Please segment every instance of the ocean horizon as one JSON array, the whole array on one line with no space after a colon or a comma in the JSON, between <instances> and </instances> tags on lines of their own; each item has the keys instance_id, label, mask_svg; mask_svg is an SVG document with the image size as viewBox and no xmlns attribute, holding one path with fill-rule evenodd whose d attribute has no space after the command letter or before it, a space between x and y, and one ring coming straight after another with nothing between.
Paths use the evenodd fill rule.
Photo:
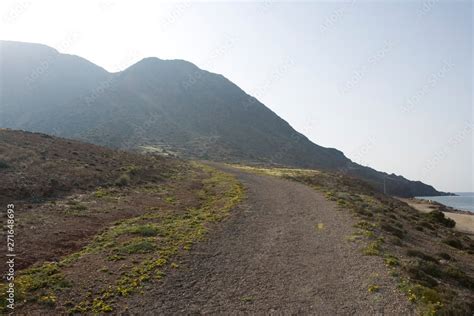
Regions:
<instances>
[{"instance_id":1,"label":"ocean horizon","mask_svg":"<svg viewBox=\"0 0 474 316\"><path fill-rule=\"evenodd\" d=\"M417 199L430 200L440 203L446 206L454 208L460 210L468 211L474 213L474 192L453 192L458 196L432 196L416 197Z\"/></svg>"}]
</instances>

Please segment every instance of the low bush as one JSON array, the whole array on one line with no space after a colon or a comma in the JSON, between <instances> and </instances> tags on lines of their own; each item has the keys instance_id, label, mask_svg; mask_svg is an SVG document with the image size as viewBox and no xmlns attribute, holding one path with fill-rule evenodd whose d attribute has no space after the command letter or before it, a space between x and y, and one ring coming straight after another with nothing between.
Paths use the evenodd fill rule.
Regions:
<instances>
[{"instance_id":1,"label":"low bush","mask_svg":"<svg viewBox=\"0 0 474 316\"><path fill-rule=\"evenodd\" d=\"M446 227L452 228L455 227L456 223L455 221L451 219L446 217L444 213L438 210L434 210L427 214L428 218L433 222L438 223Z\"/></svg>"},{"instance_id":2,"label":"low bush","mask_svg":"<svg viewBox=\"0 0 474 316\"><path fill-rule=\"evenodd\" d=\"M425 267L425 262L421 262L418 260L416 261L412 261L404 264L403 268L411 279L416 281L422 285L429 288L435 287L438 283L433 276L433 274L438 274L438 268L433 268L434 264L431 263L430 267Z\"/></svg>"},{"instance_id":3,"label":"low bush","mask_svg":"<svg viewBox=\"0 0 474 316\"><path fill-rule=\"evenodd\" d=\"M389 223L384 223L381 225L381 229L382 229L401 239L405 236L405 232L398 228L394 225Z\"/></svg>"},{"instance_id":4,"label":"low bush","mask_svg":"<svg viewBox=\"0 0 474 316\"><path fill-rule=\"evenodd\" d=\"M451 260L452 258L449 254L445 253L438 253L437 256L445 260Z\"/></svg>"},{"instance_id":5,"label":"low bush","mask_svg":"<svg viewBox=\"0 0 474 316\"><path fill-rule=\"evenodd\" d=\"M463 244L459 239L451 238L447 238L449 239L444 239L442 242L452 247L462 250L464 247L463 248Z\"/></svg>"},{"instance_id":6,"label":"low bush","mask_svg":"<svg viewBox=\"0 0 474 316\"><path fill-rule=\"evenodd\" d=\"M108 195L108 192L105 190L101 188L99 189L95 192L94 191L94 196L98 198L102 198Z\"/></svg>"},{"instance_id":7,"label":"low bush","mask_svg":"<svg viewBox=\"0 0 474 316\"><path fill-rule=\"evenodd\" d=\"M398 258L395 257L390 255L385 255L384 259L385 265L391 267L400 265L399 264L399 262Z\"/></svg>"},{"instance_id":8,"label":"low bush","mask_svg":"<svg viewBox=\"0 0 474 316\"><path fill-rule=\"evenodd\" d=\"M115 181L115 185L120 186L125 186L129 185L130 181L130 176L127 174L123 174Z\"/></svg>"},{"instance_id":9,"label":"low bush","mask_svg":"<svg viewBox=\"0 0 474 316\"><path fill-rule=\"evenodd\" d=\"M144 253L148 253L156 249L156 245L150 241L149 240L137 239L138 240L134 240L129 243L118 249L120 254L129 254Z\"/></svg>"},{"instance_id":10,"label":"low bush","mask_svg":"<svg viewBox=\"0 0 474 316\"><path fill-rule=\"evenodd\" d=\"M422 221L420 224L421 227L427 228L431 230L435 230L435 229L432 224L426 221Z\"/></svg>"},{"instance_id":11,"label":"low bush","mask_svg":"<svg viewBox=\"0 0 474 316\"><path fill-rule=\"evenodd\" d=\"M72 209L78 211L83 211L87 210L87 207L85 205L79 204L74 206L73 205Z\"/></svg>"},{"instance_id":12,"label":"low bush","mask_svg":"<svg viewBox=\"0 0 474 316\"><path fill-rule=\"evenodd\" d=\"M376 240L371 242L362 250L364 255L373 256L377 256L381 254L381 246L382 242L380 240Z\"/></svg>"},{"instance_id":13,"label":"low bush","mask_svg":"<svg viewBox=\"0 0 474 316\"><path fill-rule=\"evenodd\" d=\"M474 289L474 280L468 276L465 272L454 266L449 265L451 266L447 266L444 270L445 276L452 279L456 281L462 286L469 289Z\"/></svg>"},{"instance_id":14,"label":"low bush","mask_svg":"<svg viewBox=\"0 0 474 316\"><path fill-rule=\"evenodd\" d=\"M426 261L428 261L436 263L439 261L435 259L435 258L422 252L418 250L412 249L410 249L406 251L406 254L411 257L416 257Z\"/></svg>"}]
</instances>

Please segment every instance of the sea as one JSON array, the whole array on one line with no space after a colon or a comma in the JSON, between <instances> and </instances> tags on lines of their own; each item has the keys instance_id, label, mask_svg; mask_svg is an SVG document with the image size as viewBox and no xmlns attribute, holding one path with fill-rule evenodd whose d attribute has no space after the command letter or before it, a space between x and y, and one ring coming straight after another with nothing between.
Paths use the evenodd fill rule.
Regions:
<instances>
[{"instance_id":1,"label":"sea","mask_svg":"<svg viewBox=\"0 0 474 316\"><path fill-rule=\"evenodd\" d=\"M468 211L474 213L474 192L455 192L456 196L444 196L422 197L417 197L418 199L431 200L435 201L442 204L455 208L455 209Z\"/></svg>"}]
</instances>

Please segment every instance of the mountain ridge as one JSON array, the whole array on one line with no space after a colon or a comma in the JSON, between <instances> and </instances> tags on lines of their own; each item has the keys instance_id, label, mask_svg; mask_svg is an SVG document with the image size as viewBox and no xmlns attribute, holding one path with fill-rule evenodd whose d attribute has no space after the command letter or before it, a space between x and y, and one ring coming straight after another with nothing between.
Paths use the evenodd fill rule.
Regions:
<instances>
[{"instance_id":1,"label":"mountain ridge","mask_svg":"<svg viewBox=\"0 0 474 316\"><path fill-rule=\"evenodd\" d=\"M342 172L363 179L382 191L383 181L387 174L354 163L339 150L318 145L297 131L270 109L222 75L203 70L191 62L178 59L165 60L154 57L144 58L120 72L112 73L79 56L62 54L52 48L49 54L44 54L45 45L0 41L0 76L9 80L2 80L1 91L2 101L0 127L36 131L122 149L138 149L145 146L176 153L185 157L223 161L261 163L307 168L314 168ZM428 185L401 177L394 181L387 181L387 193L400 196L445 195ZM33 80L28 80L44 62L47 55L46 69L36 73Z\"/></svg>"}]
</instances>

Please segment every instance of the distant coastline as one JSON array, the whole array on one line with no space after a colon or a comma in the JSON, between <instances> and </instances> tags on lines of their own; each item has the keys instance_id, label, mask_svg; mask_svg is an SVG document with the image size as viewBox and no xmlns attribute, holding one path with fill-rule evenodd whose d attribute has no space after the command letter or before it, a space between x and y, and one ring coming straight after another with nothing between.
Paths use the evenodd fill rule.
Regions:
<instances>
[{"instance_id":1,"label":"distant coastline","mask_svg":"<svg viewBox=\"0 0 474 316\"><path fill-rule=\"evenodd\" d=\"M459 208L455 207L447 206L439 202L432 200L435 198L440 198L438 197L427 197L411 198L407 199L401 198L399 199L405 202L412 207L419 211L423 213L428 213L436 210L441 211L444 213L446 217L453 219L456 223L455 229L462 232L474 235L474 211L463 210Z\"/></svg>"},{"instance_id":2,"label":"distant coastline","mask_svg":"<svg viewBox=\"0 0 474 316\"><path fill-rule=\"evenodd\" d=\"M442 205L448 208L446 211L456 212L460 212L459 211L463 213L467 212L473 215L474 211L474 192L456 192L455 195L445 196L430 196L416 197L416 199L423 200L431 201Z\"/></svg>"}]
</instances>

